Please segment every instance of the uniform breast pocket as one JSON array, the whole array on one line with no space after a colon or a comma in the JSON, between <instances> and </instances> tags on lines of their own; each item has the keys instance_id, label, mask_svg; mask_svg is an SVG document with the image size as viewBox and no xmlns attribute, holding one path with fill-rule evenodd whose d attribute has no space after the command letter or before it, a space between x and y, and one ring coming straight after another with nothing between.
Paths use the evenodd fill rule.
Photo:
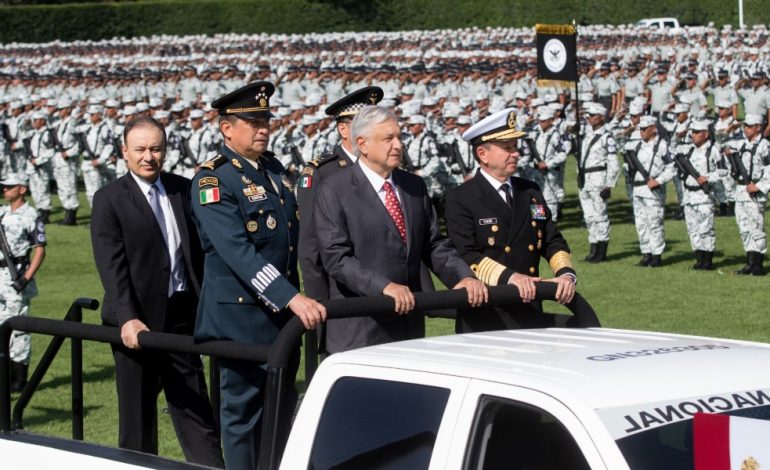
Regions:
<instances>
[{"instance_id":1,"label":"uniform breast pocket","mask_svg":"<svg viewBox=\"0 0 770 470\"><path fill-rule=\"evenodd\" d=\"M276 212L272 207L267 205L260 207L255 207L251 210L247 212L247 217L245 221L245 227L251 239L256 242L262 242L267 240L274 236L278 227L278 220Z\"/></svg>"}]
</instances>

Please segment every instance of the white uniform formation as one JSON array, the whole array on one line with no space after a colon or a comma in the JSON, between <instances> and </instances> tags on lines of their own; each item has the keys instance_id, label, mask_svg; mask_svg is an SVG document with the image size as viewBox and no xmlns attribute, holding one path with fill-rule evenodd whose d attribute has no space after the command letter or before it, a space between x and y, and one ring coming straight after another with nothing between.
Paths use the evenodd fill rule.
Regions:
<instances>
[{"instance_id":1,"label":"white uniform formation","mask_svg":"<svg viewBox=\"0 0 770 470\"><path fill-rule=\"evenodd\" d=\"M169 146L166 170L190 177L199 165L215 155L219 140L216 114L207 103L249 81L260 79L276 83L271 147L294 176L307 162L333 149L338 139L330 118L321 111L327 104L362 86L378 85L386 92L380 105L392 107L405 119L405 166L424 178L439 208L447 189L461 183L475 168L474 158L460 137L467 127L490 113L512 106L518 109L517 125L530 133L520 141L521 158L518 175L538 182L553 213L559 216L564 199L564 164L569 154L578 156L580 199L591 246L588 262L606 261L611 228L606 203L620 173L615 153L621 153L628 197L632 200L644 266L661 266L664 248L663 203L668 180L676 190L700 269L711 269L714 249L713 213L735 214L748 260L742 274L760 274L766 248L763 219L768 182L768 147L770 96L767 88L770 54L767 29L738 30L695 27L672 32L626 27L591 26L579 28L580 96L570 89L537 87L534 29L497 28L453 30L292 35L161 36L93 42L3 45L0 66L0 112L3 120L0 153L2 172L13 170L29 173L34 202L45 217L50 209L49 183L54 173L67 222L75 223L77 177L82 174L89 200L97 188L125 172L119 153L122 125L136 113L150 113L167 127ZM677 155L685 156L705 182L674 163ZM575 103L580 102L580 137L576 136ZM706 144L692 138L693 133L706 133Z\"/></svg>"}]
</instances>

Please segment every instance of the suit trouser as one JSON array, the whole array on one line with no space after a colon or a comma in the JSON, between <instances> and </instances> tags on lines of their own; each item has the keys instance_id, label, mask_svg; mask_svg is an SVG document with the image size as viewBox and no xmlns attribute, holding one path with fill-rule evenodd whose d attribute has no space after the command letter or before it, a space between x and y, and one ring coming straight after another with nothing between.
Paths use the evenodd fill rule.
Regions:
<instances>
[{"instance_id":1,"label":"suit trouser","mask_svg":"<svg viewBox=\"0 0 770 470\"><path fill-rule=\"evenodd\" d=\"M267 369L265 365L258 365L252 362L233 360L219 359L221 396L220 417L224 455L227 470L256 469L259 461L262 421L267 379ZM286 393L282 415L287 421L282 424L283 434L275 437L282 451L287 439L293 413L298 398L295 383L300 354L298 349L292 359L289 369L285 375L285 387Z\"/></svg>"},{"instance_id":2,"label":"suit trouser","mask_svg":"<svg viewBox=\"0 0 770 470\"><path fill-rule=\"evenodd\" d=\"M115 359L119 414L119 447L154 454L158 453L157 430L157 395L163 388L173 424L183 452L187 461L220 468L224 466L212 408L208 397L201 358L197 355L146 350L131 350L121 345L112 345L113 355ZM173 324L174 312L189 312L193 305L186 295L175 295L169 301L166 332L180 334L192 334L190 325L178 326Z\"/></svg>"}]
</instances>

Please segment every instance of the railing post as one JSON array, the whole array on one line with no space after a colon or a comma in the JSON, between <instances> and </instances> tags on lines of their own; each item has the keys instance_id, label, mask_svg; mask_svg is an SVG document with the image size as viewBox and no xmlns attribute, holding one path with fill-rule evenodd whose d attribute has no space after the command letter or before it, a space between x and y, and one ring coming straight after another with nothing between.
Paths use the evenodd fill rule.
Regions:
<instances>
[{"instance_id":1,"label":"railing post","mask_svg":"<svg viewBox=\"0 0 770 470\"><path fill-rule=\"evenodd\" d=\"M82 351L82 339L70 338L71 344L71 380L72 388L71 392L72 408L72 438L75 440L84 440L83 411L83 374ZM71 321L82 323L82 310L81 305L74 303L70 312L71 314Z\"/></svg>"}]
</instances>

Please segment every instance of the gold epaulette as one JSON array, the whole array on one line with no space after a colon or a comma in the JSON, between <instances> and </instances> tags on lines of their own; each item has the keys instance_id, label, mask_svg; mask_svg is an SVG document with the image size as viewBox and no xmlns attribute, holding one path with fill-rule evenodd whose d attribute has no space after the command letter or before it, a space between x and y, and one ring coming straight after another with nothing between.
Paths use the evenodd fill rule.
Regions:
<instances>
[{"instance_id":1,"label":"gold epaulette","mask_svg":"<svg viewBox=\"0 0 770 470\"><path fill-rule=\"evenodd\" d=\"M337 157L334 153L327 153L318 158L314 159L309 162L310 165L312 165L317 168L326 163L333 160Z\"/></svg>"},{"instance_id":2,"label":"gold epaulette","mask_svg":"<svg viewBox=\"0 0 770 470\"><path fill-rule=\"evenodd\" d=\"M554 275L562 269L566 268L570 268L574 269L574 265L572 264L571 255L566 251L559 251L554 253L549 260L549 264L552 271Z\"/></svg>"},{"instance_id":3,"label":"gold epaulette","mask_svg":"<svg viewBox=\"0 0 770 470\"><path fill-rule=\"evenodd\" d=\"M221 155L217 155L216 157L208 161L207 161L200 165L199 171L203 169L212 170L220 166L226 162L228 159Z\"/></svg>"},{"instance_id":4,"label":"gold epaulette","mask_svg":"<svg viewBox=\"0 0 770 470\"><path fill-rule=\"evenodd\" d=\"M497 262L488 257L484 257L478 264L471 265L471 269L479 280L490 286L494 286L498 284L499 279L502 273L507 269L505 265Z\"/></svg>"}]
</instances>

